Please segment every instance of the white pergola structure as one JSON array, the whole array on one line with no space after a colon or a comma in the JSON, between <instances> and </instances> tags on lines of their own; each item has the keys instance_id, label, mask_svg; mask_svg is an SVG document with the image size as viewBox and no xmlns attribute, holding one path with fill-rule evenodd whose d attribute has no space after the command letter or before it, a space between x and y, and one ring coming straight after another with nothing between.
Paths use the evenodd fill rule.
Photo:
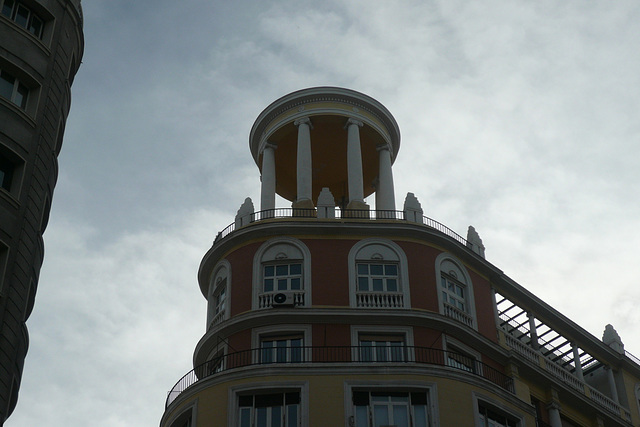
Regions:
<instances>
[{"instance_id":1,"label":"white pergola structure","mask_svg":"<svg viewBox=\"0 0 640 427\"><path fill-rule=\"evenodd\" d=\"M343 88L329 87L315 87L294 92L275 101L261 113L252 127L250 135L250 146L253 157L261 172L261 210L275 209L275 194L292 201L293 208L315 208L320 191L327 187L334 197L338 206L343 209L370 209L363 200L372 193L376 195L376 210L395 210L395 199L392 169L392 164L399 150L400 136L398 125L389 111L380 103L367 95Z\"/></svg>"}]
</instances>

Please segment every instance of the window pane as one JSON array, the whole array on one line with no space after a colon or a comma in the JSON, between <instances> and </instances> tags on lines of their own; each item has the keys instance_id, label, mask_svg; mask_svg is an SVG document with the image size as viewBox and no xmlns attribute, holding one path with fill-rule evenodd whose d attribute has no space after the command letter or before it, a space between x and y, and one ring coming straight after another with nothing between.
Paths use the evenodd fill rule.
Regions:
<instances>
[{"instance_id":1,"label":"window pane","mask_svg":"<svg viewBox=\"0 0 640 427\"><path fill-rule=\"evenodd\" d=\"M251 408L244 407L246 408L240 408L240 427L251 427Z\"/></svg>"},{"instance_id":2,"label":"window pane","mask_svg":"<svg viewBox=\"0 0 640 427\"><path fill-rule=\"evenodd\" d=\"M273 279L265 279L264 282L264 292L269 292L273 291Z\"/></svg>"},{"instance_id":3,"label":"window pane","mask_svg":"<svg viewBox=\"0 0 640 427\"><path fill-rule=\"evenodd\" d=\"M373 287L372 285L373 291L383 291L383 280L381 279L373 279L372 281L373 283Z\"/></svg>"},{"instance_id":4,"label":"window pane","mask_svg":"<svg viewBox=\"0 0 640 427\"><path fill-rule=\"evenodd\" d=\"M14 0L5 0L2 9L2 14L10 18L11 18L13 6L14 6Z\"/></svg>"},{"instance_id":5,"label":"window pane","mask_svg":"<svg viewBox=\"0 0 640 427\"><path fill-rule=\"evenodd\" d=\"M256 426L259 427L267 427L267 408L265 407L261 407L256 409Z\"/></svg>"},{"instance_id":6,"label":"window pane","mask_svg":"<svg viewBox=\"0 0 640 427\"><path fill-rule=\"evenodd\" d=\"M383 275L383 265L379 264L371 264L370 267L371 275Z\"/></svg>"},{"instance_id":7,"label":"window pane","mask_svg":"<svg viewBox=\"0 0 640 427\"><path fill-rule=\"evenodd\" d=\"M15 22L19 25L25 28L27 28L27 24L29 15L29 10L23 6L19 5L18 6L18 7L16 15L14 19Z\"/></svg>"},{"instance_id":8,"label":"window pane","mask_svg":"<svg viewBox=\"0 0 640 427\"><path fill-rule=\"evenodd\" d=\"M358 427L368 427L369 423L368 422L368 407L366 406L356 406L356 410L355 412L356 418L356 422L355 426Z\"/></svg>"},{"instance_id":9,"label":"window pane","mask_svg":"<svg viewBox=\"0 0 640 427\"><path fill-rule=\"evenodd\" d=\"M40 38L42 34L42 30L43 24L41 19L36 16L32 14L29 29L29 31L37 37Z\"/></svg>"},{"instance_id":10,"label":"window pane","mask_svg":"<svg viewBox=\"0 0 640 427\"><path fill-rule=\"evenodd\" d=\"M389 413L388 408L385 404L384 406L380 405L374 405L374 426L379 427L389 425Z\"/></svg>"},{"instance_id":11,"label":"window pane","mask_svg":"<svg viewBox=\"0 0 640 427\"><path fill-rule=\"evenodd\" d=\"M290 274L293 275L297 275L301 274L301 264L291 264L290 269Z\"/></svg>"},{"instance_id":12,"label":"window pane","mask_svg":"<svg viewBox=\"0 0 640 427\"><path fill-rule=\"evenodd\" d=\"M300 290L301 288L301 283L300 278L294 278L292 279L291 280L291 290Z\"/></svg>"},{"instance_id":13,"label":"window pane","mask_svg":"<svg viewBox=\"0 0 640 427\"><path fill-rule=\"evenodd\" d=\"M298 425L298 407L297 403L292 405L287 405L287 427L297 427Z\"/></svg>"},{"instance_id":14,"label":"window pane","mask_svg":"<svg viewBox=\"0 0 640 427\"><path fill-rule=\"evenodd\" d=\"M358 277L358 290L361 291L369 291L369 281L367 277Z\"/></svg>"},{"instance_id":15,"label":"window pane","mask_svg":"<svg viewBox=\"0 0 640 427\"><path fill-rule=\"evenodd\" d=\"M284 276L288 275L289 266L287 265L277 265L276 268L276 275L279 276Z\"/></svg>"},{"instance_id":16,"label":"window pane","mask_svg":"<svg viewBox=\"0 0 640 427\"><path fill-rule=\"evenodd\" d=\"M275 407L271 407L271 427L282 427L282 407L280 406L273 406Z\"/></svg>"},{"instance_id":17,"label":"window pane","mask_svg":"<svg viewBox=\"0 0 640 427\"><path fill-rule=\"evenodd\" d=\"M24 109L26 106L28 91L27 87L22 84L18 83L18 88L15 99L14 98L14 103L18 105L22 108Z\"/></svg>"},{"instance_id":18,"label":"window pane","mask_svg":"<svg viewBox=\"0 0 640 427\"><path fill-rule=\"evenodd\" d=\"M265 274L264 272L265 277L270 277L274 276L274 266L270 266L272 265L268 266L265 266Z\"/></svg>"},{"instance_id":19,"label":"window pane","mask_svg":"<svg viewBox=\"0 0 640 427\"><path fill-rule=\"evenodd\" d=\"M287 279L279 279L278 282L278 290L287 290Z\"/></svg>"},{"instance_id":20,"label":"window pane","mask_svg":"<svg viewBox=\"0 0 640 427\"><path fill-rule=\"evenodd\" d=\"M13 76L3 71L0 71L0 95L7 99L11 100L12 98L15 79Z\"/></svg>"},{"instance_id":21,"label":"window pane","mask_svg":"<svg viewBox=\"0 0 640 427\"><path fill-rule=\"evenodd\" d=\"M357 266L357 270L358 274L368 275L369 271L368 266L368 264L358 264Z\"/></svg>"},{"instance_id":22,"label":"window pane","mask_svg":"<svg viewBox=\"0 0 640 427\"><path fill-rule=\"evenodd\" d=\"M396 292L397 290L397 283L395 279L387 279L387 291L392 292Z\"/></svg>"},{"instance_id":23,"label":"window pane","mask_svg":"<svg viewBox=\"0 0 640 427\"><path fill-rule=\"evenodd\" d=\"M393 422L394 426L401 427L409 427L408 406L402 405L393 405Z\"/></svg>"},{"instance_id":24,"label":"window pane","mask_svg":"<svg viewBox=\"0 0 640 427\"><path fill-rule=\"evenodd\" d=\"M427 427L427 419L426 406L424 405L415 405L413 407L415 423L415 427Z\"/></svg>"},{"instance_id":25,"label":"window pane","mask_svg":"<svg viewBox=\"0 0 640 427\"><path fill-rule=\"evenodd\" d=\"M397 276L397 265L393 264L387 264L389 265L385 265L385 275L390 276Z\"/></svg>"}]
</instances>

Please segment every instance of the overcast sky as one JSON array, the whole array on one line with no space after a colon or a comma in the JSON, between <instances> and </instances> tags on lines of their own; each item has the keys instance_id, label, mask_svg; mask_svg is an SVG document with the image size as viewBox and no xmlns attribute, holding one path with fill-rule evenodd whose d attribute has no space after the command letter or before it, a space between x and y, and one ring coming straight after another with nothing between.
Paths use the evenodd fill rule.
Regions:
<instances>
[{"instance_id":1,"label":"overcast sky","mask_svg":"<svg viewBox=\"0 0 640 427\"><path fill-rule=\"evenodd\" d=\"M235 212L247 196L259 204L260 176L248 149L248 135L255 118L270 102L294 90L325 85L346 87L368 94L386 106L396 118L402 134L401 148L394 166L396 205L401 206L407 192L415 192L426 214L465 236L468 225L474 225L485 243L487 260L600 339L606 323L613 323L629 351L640 356L640 275L638 249L640 242L640 54L640 4L637 0L601 1L331 1L92 0L84 2L86 52L75 83L49 226L45 234L46 254L33 313L28 322L30 342L17 409L5 425L9 427L158 426L168 389L190 369L194 347L205 331L206 305L196 282L198 264L218 231L233 221Z\"/></svg>"}]
</instances>

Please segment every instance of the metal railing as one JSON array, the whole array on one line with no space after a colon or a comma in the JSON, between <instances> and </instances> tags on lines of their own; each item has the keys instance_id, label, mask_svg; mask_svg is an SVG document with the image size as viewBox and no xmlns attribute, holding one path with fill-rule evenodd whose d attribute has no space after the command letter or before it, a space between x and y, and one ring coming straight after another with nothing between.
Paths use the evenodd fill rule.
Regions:
<instances>
[{"instance_id":1,"label":"metal railing","mask_svg":"<svg viewBox=\"0 0 640 427\"><path fill-rule=\"evenodd\" d=\"M275 208L256 212L245 215L240 222L244 225L266 220L280 219L285 218L317 218L317 209L285 208ZM407 213L403 211L391 210L346 210L336 209L336 216L335 220L348 219L379 220L393 220L409 222ZM422 219L422 225L436 230L459 242L467 247L467 240L443 224L433 219L423 216ZM236 222L229 225L219 232L214 241L215 243L224 238L236 230ZM323 220L332 220L335 218L320 218Z\"/></svg>"},{"instance_id":2,"label":"metal railing","mask_svg":"<svg viewBox=\"0 0 640 427\"><path fill-rule=\"evenodd\" d=\"M368 346L304 346L300 347L259 348L226 354L200 365L182 377L167 394L166 408L185 390L199 381L220 373L239 368L257 365L268 367L283 365L318 364L339 364L350 363L362 365L375 365L396 366L404 364L411 365L427 365L444 366L481 377L510 392L514 392L513 379L502 372L469 356L434 348L407 346L372 347Z\"/></svg>"}]
</instances>

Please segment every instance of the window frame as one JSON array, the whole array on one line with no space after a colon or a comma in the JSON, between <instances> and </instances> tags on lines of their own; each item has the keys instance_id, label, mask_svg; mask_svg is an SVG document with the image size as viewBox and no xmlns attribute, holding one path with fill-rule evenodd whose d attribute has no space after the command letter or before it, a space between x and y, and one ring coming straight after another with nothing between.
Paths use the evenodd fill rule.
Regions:
<instances>
[{"instance_id":1,"label":"window frame","mask_svg":"<svg viewBox=\"0 0 640 427\"><path fill-rule=\"evenodd\" d=\"M239 426L240 417L239 415L240 405L239 400L241 396L255 395L282 394L296 392L300 393L299 412L299 425L303 427L309 427L309 409L309 385L308 381L280 381L278 382L256 382L228 387L228 400L227 425L232 426ZM253 407L255 408L255 402Z\"/></svg>"},{"instance_id":2,"label":"window frame","mask_svg":"<svg viewBox=\"0 0 640 427\"><path fill-rule=\"evenodd\" d=\"M292 293L303 299L303 304L296 304L296 307L308 307L312 305L311 261L311 253L305 244L300 240L290 237L277 237L264 242L258 249L254 255L253 262L252 291L252 310L273 308L273 303L270 298L277 293ZM279 291L275 288L273 291L265 292L263 287L264 283L264 265L292 264L296 264L300 263L302 268L300 290L283 290Z\"/></svg>"},{"instance_id":3,"label":"window frame","mask_svg":"<svg viewBox=\"0 0 640 427\"><path fill-rule=\"evenodd\" d=\"M379 325L375 326L371 325L351 325L352 360L364 363L403 363L410 362L415 360L413 352L414 343L413 338L413 328L409 326L395 326ZM403 349L403 360L362 360L362 354L361 337L375 337L386 338L397 337L401 338L403 345L399 347ZM392 356L392 350L393 346L384 346L386 356ZM372 354L377 358L379 353L372 350ZM371 348L378 348L375 345Z\"/></svg>"},{"instance_id":4,"label":"window frame","mask_svg":"<svg viewBox=\"0 0 640 427\"><path fill-rule=\"evenodd\" d=\"M517 413L512 409L507 407L503 404L493 399L475 392L472 392L473 409L474 419L474 427L486 427L486 421L484 425L480 419L480 407L481 405L486 409L510 419L510 421L515 421L515 427L524 427L524 415Z\"/></svg>"},{"instance_id":5,"label":"window frame","mask_svg":"<svg viewBox=\"0 0 640 427\"><path fill-rule=\"evenodd\" d=\"M258 364L265 363L269 364L274 363L294 364L303 363L310 360L310 353L307 349L312 346L312 326L308 324L288 324L284 325L280 325L266 326L252 329L252 335L251 339L253 352L253 363ZM278 341L278 338L290 338L296 336L302 336L301 355L301 361L297 361L293 362L289 360L282 362L275 361L271 362L262 362L263 349L262 344L265 340ZM291 357L291 347L287 347L287 358ZM277 347L274 347L273 349L277 357Z\"/></svg>"},{"instance_id":6,"label":"window frame","mask_svg":"<svg viewBox=\"0 0 640 427\"><path fill-rule=\"evenodd\" d=\"M353 245L348 255L349 293L349 303L351 308L373 308L371 307L362 307L359 301L361 295L379 295L402 296L402 306L374 307L382 309L411 309L410 288L407 258L401 247L396 243L388 239L372 238L368 238L359 241ZM393 264L397 265L397 291L360 291L358 287L358 264Z\"/></svg>"},{"instance_id":7,"label":"window frame","mask_svg":"<svg viewBox=\"0 0 640 427\"><path fill-rule=\"evenodd\" d=\"M444 333L442 341L445 354L445 365L455 369L481 376L483 375L482 368L482 354L459 341L445 334ZM465 357L473 361L473 369L465 369L459 366L460 364L464 365L464 361L456 361L457 365L453 366L449 362L450 353L464 357Z\"/></svg>"},{"instance_id":8,"label":"window frame","mask_svg":"<svg viewBox=\"0 0 640 427\"><path fill-rule=\"evenodd\" d=\"M185 422L189 422L188 426L194 427L197 426L197 412L198 400L195 400L185 407L184 407L165 424L170 427L185 427Z\"/></svg>"},{"instance_id":9,"label":"window frame","mask_svg":"<svg viewBox=\"0 0 640 427\"><path fill-rule=\"evenodd\" d=\"M392 380L386 381L350 380L345 382L344 389L344 397L345 413L347 421L345 425L352 426L356 426L356 412L353 400L353 393L358 392L381 393L381 392L390 393L398 392L405 393L426 393L427 397L427 405L426 403L428 426L435 426L440 425L439 420L439 415L437 398L438 394L437 389L437 384L432 382L406 381Z\"/></svg>"},{"instance_id":10,"label":"window frame","mask_svg":"<svg viewBox=\"0 0 640 427\"><path fill-rule=\"evenodd\" d=\"M462 311L470 317L471 325L467 325L476 331L478 328L473 283L469 274L466 268L462 262L450 253L443 252L436 257L435 265L436 275L436 284L439 313L446 316L445 301L443 299L442 278L453 278L453 282L460 286L464 286L466 293L465 298L466 310L464 311L458 307L448 303L446 304L459 311ZM444 263L451 263L458 271L460 278L457 273L453 275L447 269L443 269ZM466 325L465 322L459 322ZM453 318L451 316L446 317Z\"/></svg>"},{"instance_id":11,"label":"window frame","mask_svg":"<svg viewBox=\"0 0 640 427\"><path fill-rule=\"evenodd\" d=\"M46 34L45 31L47 24L51 19L41 12L42 6L36 4L35 6L30 2L26 2L22 0L10 0L14 2L12 3L10 16L4 13L4 9L5 5L8 0L0 0L0 16L4 17L4 18L28 33L39 41L43 42ZM28 13L25 24L17 21L18 11L21 8L25 9ZM34 21L39 21L39 31L33 31Z\"/></svg>"},{"instance_id":12,"label":"window frame","mask_svg":"<svg viewBox=\"0 0 640 427\"><path fill-rule=\"evenodd\" d=\"M209 284L207 299L207 330L225 320L229 319L230 315L231 307L231 265L228 260L224 259L217 263L213 270ZM224 286L225 295L224 306L224 312L218 320L219 308L216 298L222 291Z\"/></svg>"}]
</instances>

